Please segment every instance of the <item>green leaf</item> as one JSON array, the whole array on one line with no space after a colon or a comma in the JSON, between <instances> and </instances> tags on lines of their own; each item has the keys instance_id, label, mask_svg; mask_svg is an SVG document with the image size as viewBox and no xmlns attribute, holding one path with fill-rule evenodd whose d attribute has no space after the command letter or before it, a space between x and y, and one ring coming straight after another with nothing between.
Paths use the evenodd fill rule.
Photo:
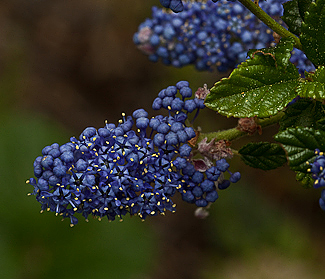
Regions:
<instances>
[{"instance_id":1,"label":"green leaf","mask_svg":"<svg viewBox=\"0 0 325 279\"><path fill-rule=\"evenodd\" d=\"M325 111L323 106L320 102L313 100L303 98L298 100L286 109L285 114L279 122L280 126L280 131L285 130L286 128L299 126L304 127L311 127L318 128L323 123L318 124L318 121L325 117Z\"/></svg>"},{"instance_id":2,"label":"green leaf","mask_svg":"<svg viewBox=\"0 0 325 279\"><path fill-rule=\"evenodd\" d=\"M324 34L325 22L325 0L317 0L316 2L312 2L308 10L305 14L305 19L301 26L301 32L300 39L305 53L309 60L317 66L321 65L325 65L325 38Z\"/></svg>"},{"instance_id":3,"label":"green leaf","mask_svg":"<svg viewBox=\"0 0 325 279\"><path fill-rule=\"evenodd\" d=\"M256 116L260 118L267 117L275 114L282 109L296 96L295 89L298 83L299 74L295 66L289 60L290 56L290 52L293 48L293 41L290 39L282 39L280 43L275 47L261 50L253 50L249 52L250 59L242 63L232 72L228 78L225 78L215 84L208 95L205 101L206 106L214 110L223 115L238 117L251 117Z\"/></svg>"},{"instance_id":4,"label":"green leaf","mask_svg":"<svg viewBox=\"0 0 325 279\"><path fill-rule=\"evenodd\" d=\"M309 10L310 6L310 4L314 1L312 0L298 0L298 2L299 12L302 19L304 20L305 16L305 12Z\"/></svg>"},{"instance_id":5,"label":"green leaf","mask_svg":"<svg viewBox=\"0 0 325 279\"><path fill-rule=\"evenodd\" d=\"M321 119L316 122L315 128L321 130L325 131L325 117Z\"/></svg>"},{"instance_id":6,"label":"green leaf","mask_svg":"<svg viewBox=\"0 0 325 279\"><path fill-rule=\"evenodd\" d=\"M294 0L286 2L283 5L284 9L283 16L281 17L283 21L287 24L288 28L289 31L299 36L301 32L301 25L304 20L305 13L308 9L312 1L310 0Z\"/></svg>"},{"instance_id":7,"label":"green leaf","mask_svg":"<svg viewBox=\"0 0 325 279\"><path fill-rule=\"evenodd\" d=\"M297 90L297 94L302 97L311 98L319 100L321 100L325 98L325 68L324 66L320 66L315 72L314 74L309 74L308 79L302 82L298 84ZM309 79L312 79L311 82Z\"/></svg>"},{"instance_id":8,"label":"green leaf","mask_svg":"<svg viewBox=\"0 0 325 279\"><path fill-rule=\"evenodd\" d=\"M310 173L298 172L297 170L296 175L296 180L299 181L300 181L304 188L309 188L313 187L313 185L315 181Z\"/></svg>"},{"instance_id":9,"label":"green leaf","mask_svg":"<svg viewBox=\"0 0 325 279\"><path fill-rule=\"evenodd\" d=\"M288 66L290 62L291 52L293 49L294 41L290 38L283 38L285 39L281 39L281 41L276 47L268 48L257 49L253 49L248 52L248 56L252 58L256 54L263 54L272 57L276 67L279 68L284 69Z\"/></svg>"},{"instance_id":10,"label":"green leaf","mask_svg":"<svg viewBox=\"0 0 325 279\"><path fill-rule=\"evenodd\" d=\"M307 174L308 165L305 163L308 161L312 162L315 158L314 149L318 148L321 150L325 150L325 132L321 130L314 130L313 128L301 127L297 127L295 128L289 128L284 131L280 132L276 135L275 134L275 139L282 144L287 153L290 168L293 170L302 172Z\"/></svg>"},{"instance_id":11,"label":"green leaf","mask_svg":"<svg viewBox=\"0 0 325 279\"><path fill-rule=\"evenodd\" d=\"M240 154L243 161L248 165L255 168L259 168L263 170L269 170L274 169L283 165L287 161L285 152L280 145L274 143L264 142L260 142L258 143L250 143L246 145L239 150L239 154Z\"/></svg>"}]
</instances>

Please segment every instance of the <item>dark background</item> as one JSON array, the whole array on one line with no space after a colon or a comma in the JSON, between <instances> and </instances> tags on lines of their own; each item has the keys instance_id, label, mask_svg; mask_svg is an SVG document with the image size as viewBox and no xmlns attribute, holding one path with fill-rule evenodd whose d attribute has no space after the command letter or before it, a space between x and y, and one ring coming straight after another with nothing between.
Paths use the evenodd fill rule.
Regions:
<instances>
[{"instance_id":1,"label":"dark background","mask_svg":"<svg viewBox=\"0 0 325 279\"><path fill-rule=\"evenodd\" d=\"M128 115L141 106L151 113L150 104L160 90L181 80L188 80L194 90L206 82L210 88L221 75L215 72L207 73L196 72L192 67L177 69L152 63L136 49L132 42L132 37L138 25L151 14L150 5L159 5L159 0L68 0L0 0L0 191L0 277L5 279L108 278L153 279L178 278L277 278L324 278L325 214L318 207L319 190L304 190L295 180L294 175L285 167L267 172L246 167L236 157L231 162L231 171L241 171L243 179L220 193L220 197L211 208L209 217L204 220L196 219L193 214L195 207L184 203L176 196L177 210L175 214L167 213L165 217L148 218L144 223L138 218L126 217L123 223L92 220L87 224L81 217L77 226L70 228L68 219L60 223L60 218L49 212L39 214L40 206L33 197L26 196L33 188L24 182L33 175L33 162L44 146L57 142L62 145L73 135L78 135L87 126L102 127L105 120L116 123L123 111ZM207 111L201 114L196 124L209 131L233 127L237 122ZM271 138L277 128L273 127L263 131L263 135L247 138L233 144L235 148L250 140L258 141Z\"/></svg>"}]
</instances>

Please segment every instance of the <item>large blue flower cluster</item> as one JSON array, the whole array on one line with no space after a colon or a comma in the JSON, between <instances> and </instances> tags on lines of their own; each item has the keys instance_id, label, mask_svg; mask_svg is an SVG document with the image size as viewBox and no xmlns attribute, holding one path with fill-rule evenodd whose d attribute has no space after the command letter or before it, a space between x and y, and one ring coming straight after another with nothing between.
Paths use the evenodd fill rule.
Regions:
<instances>
[{"instance_id":1,"label":"large blue flower cluster","mask_svg":"<svg viewBox=\"0 0 325 279\"><path fill-rule=\"evenodd\" d=\"M34 174L36 178L30 178L27 182L34 186L34 190L31 194L36 196L37 201L41 203L41 209L51 211L65 218L70 218L72 226L79 222L74 213L80 213L87 219L90 214L100 219L106 216L108 220L121 219L125 214L137 215L142 219L169 211L175 212L175 205L170 198L178 191L182 193L183 199L200 207L204 207L217 199L217 185L224 189L230 182L223 177L229 166L225 159L219 160L204 173L196 171L191 161L192 147L187 143L197 135L193 128L186 126L189 113L204 108L203 99L196 98L192 99L192 92L187 81L180 81L174 86L170 86L159 93L153 104L154 110L162 109L166 111L166 115L157 115L149 120L147 111L140 109L134 111L132 116L123 116L118 125L107 123L104 128L97 129L90 127L86 128L78 138L72 137L68 143L61 145L55 143L42 149L42 156L37 157L34 163ZM230 181L237 182L241 176L237 173L231 176Z\"/></svg>"},{"instance_id":2,"label":"large blue flower cluster","mask_svg":"<svg viewBox=\"0 0 325 279\"><path fill-rule=\"evenodd\" d=\"M322 151L321 153L319 149L316 149L315 152L316 157L313 163L307 162L306 163L311 167L307 170L312 174L312 178L315 180L313 187L316 188L325 187L325 157L323 152ZM319 200L319 204L321 208L321 209L325 211L325 189L323 189L321 193L321 197Z\"/></svg>"},{"instance_id":3,"label":"large blue flower cluster","mask_svg":"<svg viewBox=\"0 0 325 279\"><path fill-rule=\"evenodd\" d=\"M240 3L221 0L216 4L209 0L205 2L184 2L182 13L170 13L162 9L155 7L152 8L152 18L146 20L138 27L138 32L134 34L134 42L142 52L148 55L150 61L154 62L161 60L164 64L176 67L181 67L192 64L199 70L212 70L216 68L222 72L233 68L238 64L246 59L247 51L251 49L258 49L271 46L274 39L272 32L265 24L260 21L244 7ZM281 23L280 17L283 11L282 3L286 0L269 0L260 2L260 7L270 15ZM309 61L303 53L297 50L293 55L292 60L300 69L301 73L314 69L313 65Z\"/></svg>"}]
</instances>

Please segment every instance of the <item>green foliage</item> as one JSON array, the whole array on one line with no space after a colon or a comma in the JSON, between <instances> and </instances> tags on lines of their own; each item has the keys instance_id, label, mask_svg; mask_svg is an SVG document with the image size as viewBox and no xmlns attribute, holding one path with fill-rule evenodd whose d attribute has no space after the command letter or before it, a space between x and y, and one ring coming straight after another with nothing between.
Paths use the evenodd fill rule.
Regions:
<instances>
[{"instance_id":1,"label":"green foliage","mask_svg":"<svg viewBox=\"0 0 325 279\"><path fill-rule=\"evenodd\" d=\"M325 132L325 117L321 119L316 122L316 127L321 130L324 130Z\"/></svg>"},{"instance_id":2,"label":"green foliage","mask_svg":"<svg viewBox=\"0 0 325 279\"><path fill-rule=\"evenodd\" d=\"M312 175L310 173L306 173L297 171L296 174L296 180L300 182L301 182L302 186L305 188L311 188L313 186L314 182L313 178L312 180Z\"/></svg>"},{"instance_id":3,"label":"green foliage","mask_svg":"<svg viewBox=\"0 0 325 279\"><path fill-rule=\"evenodd\" d=\"M259 53L270 56L274 59L272 61L277 69L285 70L290 63L291 51L293 50L293 46L294 42L291 38L283 38L275 47L269 48L263 48L258 50L254 49L253 49L248 52L248 56L252 58L255 54L259 54Z\"/></svg>"},{"instance_id":4,"label":"green foliage","mask_svg":"<svg viewBox=\"0 0 325 279\"><path fill-rule=\"evenodd\" d=\"M217 82L211 90L205 101L206 106L214 110L223 115L238 117L251 117L256 116L260 118L267 117L275 114L286 106L296 95L295 89L298 83L299 74L295 66L289 62L290 52L293 48L293 41L290 39L282 39L280 43L275 47L261 50L253 50L248 53L250 58L241 64L233 71L229 77Z\"/></svg>"},{"instance_id":5,"label":"green foliage","mask_svg":"<svg viewBox=\"0 0 325 279\"><path fill-rule=\"evenodd\" d=\"M315 158L314 149L318 148L321 150L325 150L325 144L324 140L325 136L325 132L321 130L314 130L313 128L303 127L298 127L294 128L289 128L284 131L280 132L276 135L275 134L275 139L282 144L287 153L290 168L293 170L302 172L307 173L308 166L306 162L308 161L312 162Z\"/></svg>"},{"instance_id":6,"label":"green foliage","mask_svg":"<svg viewBox=\"0 0 325 279\"><path fill-rule=\"evenodd\" d=\"M274 169L283 165L287 161L285 152L280 145L274 143L264 142L260 142L258 143L250 143L246 145L239 150L239 154L240 154L243 161L248 165L252 167L257 168L264 170L269 170Z\"/></svg>"},{"instance_id":7,"label":"green foliage","mask_svg":"<svg viewBox=\"0 0 325 279\"><path fill-rule=\"evenodd\" d=\"M305 53L309 59L311 61L317 66L321 65L325 65L325 38L324 34L325 22L325 0L318 0L315 2L311 2L309 9L305 13L305 18L301 25L301 34L300 39Z\"/></svg>"},{"instance_id":8,"label":"green foliage","mask_svg":"<svg viewBox=\"0 0 325 279\"><path fill-rule=\"evenodd\" d=\"M284 117L280 121L280 132L290 127L294 128L298 126L305 127L313 127L317 128L323 126L321 121L325 116L325 112L324 107L321 102L315 101L308 99L303 98L298 100L286 109Z\"/></svg>"},{"instance_id":9,"label":"green foliage","mask_svg":"<svg viewBox=\"0 0 325 279\"><path fill-rule=\"evenodd\" d=\"M294 0L286 2L283 4L284 10L284 12L282 17L283 21L287 24L289 31L299 36L301 32L301 25L304 20L305 14L305 13L308 9L312 1L310 0Z\"/></svg>"},{"instance_id":10,"label":"green foliage","mask_svg":"<svg viewBox=\"0 0 325 279\"><path fill-rule=\"evenodd\" d=\"M307 172L308 166L306 162L312 162L315 158L314 149L324 147L323 138L325 134L325 115L324 106L318 101L307 99L300 99L286 110L285 115L280 122L280 130L282 131L275 136L276 140L283 144L284 149L287 151L290 168L296 171L296 179L306 188L312 188L314 181L310 173Z\"/></svg>"},{"instance_id":11,"label":"green foliage","mask_svg":"<svg viewBox=\"0 0 325 279\"><path fill-rule=\"evenodd\" d=\"M319 100L321 100L325 98L325 67L321 66L316 70L314 74L309 74L307 79L300 83L299 84L297 88L297 93L302 97L311 98Z\"/></svg>"}]
</instances>

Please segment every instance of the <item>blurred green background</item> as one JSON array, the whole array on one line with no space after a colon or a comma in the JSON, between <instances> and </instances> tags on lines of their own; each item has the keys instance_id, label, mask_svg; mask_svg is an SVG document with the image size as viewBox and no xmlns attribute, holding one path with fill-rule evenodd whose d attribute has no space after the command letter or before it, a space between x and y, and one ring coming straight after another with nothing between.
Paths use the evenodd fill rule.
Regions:
<instances>
[{"instance_id":1,"label":"blurred green background","mask_svg":"<svg viewBox=\"0 0 325 279\"><path fill-rule=\"evenodd\" d=\"M193 90L206 82L210 88L220 75L216 73L198 73L191 67L176 69L150 62L132 44L132 36L141 22L150 15L150 7L154 4L159 5L158 0L121 1L117 0L60 0L43 1L37 0L0 0L0 91L2 96L0 106L0 188L0 277L5 279L98 278L162 279L167 278L239 278L324 278L325 215L318 207L319 190L304 190L295 180L294 175L285 167L269 172L252 169L245 166L236 157L231 163L231 170L242 172L242 180L221 193L219 199L211 208L209 217L204 220L196 219L193 214L195 207L181 202L176 196L177 212L163 217L149 218L145 223L137 218L126 217L123 223L91 220L87 224L81 217L77 226L70 228L68 219L60 223L60 218L49 212L39 214L40 206L33 197L26 196L33 188L24 182L33 175L33 160L41 154L42 147L56 142L60 144L67 142L72 135L77 135L87 126L101 127L106 119L111 122L117 122L123 111L129 114L140 106L150 111L150 104L160 90L181 80L189 80ZM207 111L202 113L196 124L201 126L204 131L222 129L236 125L236 121L219 116L212 112ZM255 136L233 143L235 148L251 140L258 141L271 137L277 127L273 127L264 131L262 136Z\"/></svg>"}]
</instances>

